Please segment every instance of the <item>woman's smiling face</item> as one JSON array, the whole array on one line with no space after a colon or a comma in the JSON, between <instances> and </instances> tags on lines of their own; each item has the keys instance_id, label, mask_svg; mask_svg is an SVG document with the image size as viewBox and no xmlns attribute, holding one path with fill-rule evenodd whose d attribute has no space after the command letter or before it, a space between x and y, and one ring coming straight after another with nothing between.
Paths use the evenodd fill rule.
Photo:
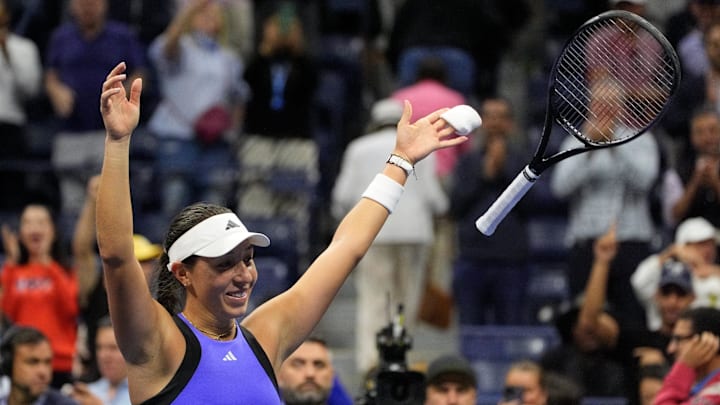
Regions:
<instances>
[{"instance_id":1,"label":"woman's smiling face","mask_svg":"<svg viewBox=\"0 0 720 405\"><path fill-rule=\"evenodd\" d=\"M255 250L249 241L245 241L223 256L212 258L198 257L191 272L187 272L191 282L188 288L188 293L194 296L214 314L218 316L225 315L230 318L236 318L245 314L252 288L257 280L258 275L253 258Z\"/></svg>"},{"instance_id":2,"label":"woman's smiling face","mask_svg":"<svg viewBox=\"0 0 720 405\"><path fill-rule=\"evenodd\" d=\"M31 257L51 254L52 249L52 245L55 239L55 227L50 213L47 208L41 205L29 205L24 209L20 219L19 234L19 239L28 252Z\"/></svg>"}]
</instances>

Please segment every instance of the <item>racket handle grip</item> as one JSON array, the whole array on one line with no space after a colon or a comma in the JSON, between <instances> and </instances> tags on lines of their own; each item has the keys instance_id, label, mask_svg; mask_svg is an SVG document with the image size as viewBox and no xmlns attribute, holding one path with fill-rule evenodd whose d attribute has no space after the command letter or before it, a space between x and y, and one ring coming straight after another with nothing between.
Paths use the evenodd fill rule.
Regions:
<instances>
[{"instance_id":1,"label":"racket handle grip","mask_svg":"<svg viewBox=\"0 0 720 405\"><path fill-rule=\"evenodd\" d=\"M517 203L528 191L532 187L539 176L533 173L527 165L523 170L504 191L481 217L477 219L475 224L478 230L485 235L489 236L493 234L500 223Z\"/></svg>"}]
</instances>

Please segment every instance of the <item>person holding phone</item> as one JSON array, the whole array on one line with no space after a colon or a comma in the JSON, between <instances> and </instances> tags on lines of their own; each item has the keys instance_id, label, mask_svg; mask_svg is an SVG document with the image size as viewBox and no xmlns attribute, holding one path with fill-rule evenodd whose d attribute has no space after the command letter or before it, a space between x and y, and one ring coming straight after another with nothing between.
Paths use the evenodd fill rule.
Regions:
<instances>
[{"instance_id":1,"label":"person holding phone","mask_svg":"<svg viewBox=\"0 0 720 405\"><path fill-rule=\"evenodd\" d=\"M548 393L545 387L544 380L544 373L542 367L533 361L523 360L512 364L509 368L505 376L505 386L503 390L503 396L497 405L547 405L548 401Z\"/></svg>"},{"instance_id":2,"label":"person holding phone","mask_svg":"<svg viewBox=\"0 0 720 405\"><path fill-rule=\"evenodd\" d=\"M683 313L674 327L673 334L667 349L669 353L675 357L675 362L665 380L653 403L655 405L690 404L720 404L720 311L714 308L702 307L688 310Z\"/></svg>"}]
</instances>

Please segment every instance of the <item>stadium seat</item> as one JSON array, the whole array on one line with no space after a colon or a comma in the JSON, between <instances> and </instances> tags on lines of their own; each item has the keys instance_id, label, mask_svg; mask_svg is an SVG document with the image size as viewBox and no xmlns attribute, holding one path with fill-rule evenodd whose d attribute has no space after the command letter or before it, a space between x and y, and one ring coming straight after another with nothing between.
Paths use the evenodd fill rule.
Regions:
<instances>
[{"instance_id":1,"label":"stadium seat","mask_svg":"<svg viewBox=\"0 0 720 405\"><path fill-rule=\"evenodd\" d=\"M258 306L264 302L286 290L291 284L290 276L288 266L282 259L271 256L262 256L258 255L254 259L258 274L258 281L253 288L249 306L249 311Z\"/></svg>"},{"instance_id":2,"label":"stadium seat","mask_svg":"<svg viewBox=\"0 0 720 405\"><path fill-rule=\"evenodd\" d=\"M460 339L460 350L463 356L470 361L478 377L478 390L479 394L500 395L504 384L504 376L511 363L522 360L538 360L545 351L559 344L560 340L554 327L548 326L507 326L482 325L478 326L461 326L459 331Z\"/></svg>"},{"instance_id":3,"label":"stadium seat","mask_svg":"<svg viewBox=\"0 0 720 405\"><path fill-rule=\"evenodd\" d=\"M530 266L530 275L527 288L527 313L531 315L533 323L543 324L551 321L557 309L570 302L570 292L564 262L538 262Z\"/></svg>"},{"instance_id":4,"label":"stadium seat","mask_svg":"<svg viewBox=\"0 0 720 405\"><path fill-rule=\"evenodd\" d=\"M530 253L534 260L557 260L565 257L568 250L564 240L567 226L567 220L565 216L552 216L543 215L533 217L529 220L527 225L530 249Z\"/></svg>"}]
</instances>

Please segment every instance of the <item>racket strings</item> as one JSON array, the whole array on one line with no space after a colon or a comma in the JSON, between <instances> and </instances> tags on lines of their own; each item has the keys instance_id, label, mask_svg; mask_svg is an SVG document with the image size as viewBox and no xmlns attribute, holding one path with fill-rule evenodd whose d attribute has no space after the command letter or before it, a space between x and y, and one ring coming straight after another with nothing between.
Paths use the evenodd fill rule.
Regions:
<instances>
[{"instance_id":1,"label":"racket strings","mask_svg":"<svg viewBox=\"0 0 720 405\"><path fill-rule=\"evenodd\" d=\"M670 57L659 44L653 47L654 36L640 34L645 30L636 23L629 24L621 18L610 18L588 26L567 45L556 66L552 98L557 115L557 121L562 127L592 144L603 144L620 142L641 132L661 114L673 90L675 83L675 67ZM603 72L599 77L591 77L598 72Z\"/></svg>"}]
</instances>

